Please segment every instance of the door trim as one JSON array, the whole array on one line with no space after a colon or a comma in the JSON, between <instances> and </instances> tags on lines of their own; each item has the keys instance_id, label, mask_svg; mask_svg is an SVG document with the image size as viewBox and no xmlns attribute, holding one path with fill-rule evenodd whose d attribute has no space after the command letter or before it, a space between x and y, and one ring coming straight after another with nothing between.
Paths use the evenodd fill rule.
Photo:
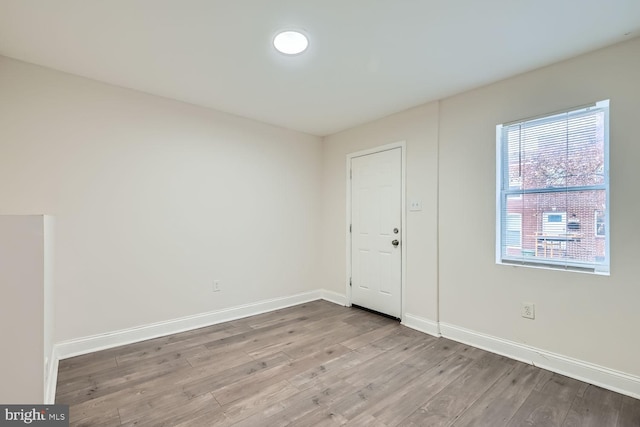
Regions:
<instances>
[{"instance_id":1,"label":"door trim","mask_svg":"<svg viewBox=\"0 0 640 427\"><path fill-rule=\"evenodd\" d=\"M406 236L406 141L400 141L376 147L347 154L346 159L346 225L345 229L346 243L346 274L345 281L347 306L351 306L352 297L350 284L352 263L351 256L351 234L350 230L351 214L351 179L350 175L351 167L351 160L354 158L400 148L401 152L401 239L401 300L400 319L404 322L406 305L405 303L406 293L405 289L406 267L406 252L405 248Z\"/></svg>"}]
</instances>

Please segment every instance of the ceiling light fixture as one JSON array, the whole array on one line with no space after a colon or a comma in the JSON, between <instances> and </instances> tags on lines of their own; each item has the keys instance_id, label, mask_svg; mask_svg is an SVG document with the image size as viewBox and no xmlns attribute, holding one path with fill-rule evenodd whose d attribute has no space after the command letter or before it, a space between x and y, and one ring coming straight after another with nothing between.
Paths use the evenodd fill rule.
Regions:
<instances>
[{"instance_id":1,"label":"ceiling light fixture","mask_svg":"<svg viewBox=\"0 0 640 427\"><path fill-rule=\"evenodd\" d=\"M309 43L307 36L298 31L288 30L279 33L274 37L273 42L274 47L280 52L287 55L295 55L304 52L307 48Z\"/></svg>"}]
</instances>

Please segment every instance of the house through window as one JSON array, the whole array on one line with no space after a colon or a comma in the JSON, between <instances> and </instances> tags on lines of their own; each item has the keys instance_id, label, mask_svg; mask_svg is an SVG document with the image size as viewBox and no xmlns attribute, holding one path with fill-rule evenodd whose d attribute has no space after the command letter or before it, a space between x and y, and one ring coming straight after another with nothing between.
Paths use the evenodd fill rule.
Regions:
<instances>
[{"instance_id":1,"label":"house through window","mask_svg":"<svg viewBox=\"0 0 640 427\"><path fill-rule=\"evenodd\" d=\"M606 231L605 224L605 220L604 211L599 210L595 210L595 233L596 237L604 237L606 236L605 229Z\"/></svg>"},{"instance_id":2,"label":"house through window","mask_svg":"<svg viewBox=\"0 0 640 427\"><path fill-rule=\"evenodd\" d=\"M608 202L609 194L608 161L609 142L608 129L609 101L603 101L591 106L528 120L497 126L497 217L496 262L503 263L541 265L558 268L583 270L606 274L609 272L609 245Z\"/></svg>"},{"instance_id":3,"label":"house through window","mask_svg":"<svg viewBox=\"0 0 640 427\"><path fill-rule=\"evenodd\" d=\"M521 248L522 242L522 218L520 213L508 213L507 216L505 243L508 246L515 248Z\"/></svg>"}]
</instances>

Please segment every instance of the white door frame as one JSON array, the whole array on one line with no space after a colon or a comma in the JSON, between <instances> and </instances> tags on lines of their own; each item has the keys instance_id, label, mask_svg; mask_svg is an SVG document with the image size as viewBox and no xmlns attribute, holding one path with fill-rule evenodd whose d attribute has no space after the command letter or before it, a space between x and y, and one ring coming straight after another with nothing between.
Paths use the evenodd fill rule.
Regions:
<instances>
[{"instance_id":1,"label":"white door frame","mask_svg":"<svg viewBox=\"0 0 640 427\"><path fill-rule=\"evenodd\" d=\"M406 293L405 290L406 266L406 252L405 248L406 236L406 141L400 141L373 148L347 154L346 159L346 227L345 231L346 237L346 286L347 306L352 306L352 296L350 283L351 277L352 262L351 257L351 202L351 160L354 158L386 151L397 148L401 149L401 237L401 243L400 247L401 251L401 321L404 322L404 314Z\"/></svg>"}]
</instances>

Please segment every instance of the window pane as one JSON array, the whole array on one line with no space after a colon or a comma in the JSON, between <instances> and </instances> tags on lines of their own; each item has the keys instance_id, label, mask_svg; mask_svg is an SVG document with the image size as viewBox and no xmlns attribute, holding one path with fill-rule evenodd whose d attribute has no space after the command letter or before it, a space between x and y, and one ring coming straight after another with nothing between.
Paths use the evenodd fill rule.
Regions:
<instances>
[{"instance_id":1,"label":"window pane","mask_svg":"<svg viewBox=\"0 0 640 427\"><path fill-rule=\"evenodd\" d=\"M523 185L525 189L566 187L567 161L567 141L566 124L557 121L525 127L523 134L525 140L522 166L523 174Z\"/></svg>"},{"instance_id":2,"label":"window pane","mask_svg":"<svg viewBox=\"0 0 640 427\"><path fill-rule=\"evenodd\" d=\"M522 250L525 255L530 254L535 258L548 259L559 261L575 261L581 263L598 263L603 261L605 256L604 239L597 238L597 223L593 219L596 212L603 209L606 201L606 192L602 189L585 191L527 194L523 195L522 212Z\"/></svg>"},{"instance_id":3,"label":"window pane","mask_svg":"<svg viewBox=\"0 0 640 427\"><path fill-rule=\"evenodd\" d=\"M556 116L552 119L535 121L509 127L506 132L508 153L507 172L509 189L537 189L587 186L604 184L604 113L600 111L586 113Z\"/></svg>"},{"instance_id":4,"label":"window pane","mask_svg":"<svg viewBox=\"0 0 640 427\"><path fill-rule=\"evenodd\" d=\"M523 198L521 194L517 194L515 195L510 195L506 197L506 214L502 219L503 222L502 227L504 231L504 241L502 245L502 255L508 257L520 257L522 254L522 224Z\"/></svg>"},{"instance_id":5,"label":"window pane","mask_svg":"<svg viewBox=\"0 0 640 427\"><path fill-rule=\"evenodd\" d=\"M568 135L567 160L567 186L571 187L580 186L586 186L604 184L604 115L601 111L594 114L592 114L575 117L569 120L569 128L574 130Z\"/></svg>"},{"instance_id":6,"label":"window pane","mask_svg":"<svg viewBox=\"0 0 640 427\"><path fill-rule=\"evenodd\" d=\"M604 210L596 210L595 213L595 233L596 237L605 237L606 235L606 230L605 215Z\"/></svg>"},{"instance_id":7,"label":"window pane","mask_svg":"<svg viewBox=\"0 0 640 427\"><path fill-rule=\"evenodd\" d=\"M508 213L506 220L506 246L516 248L521 248L521 240L522 228L521 213Z\"/></svg>"}]
</instances>

